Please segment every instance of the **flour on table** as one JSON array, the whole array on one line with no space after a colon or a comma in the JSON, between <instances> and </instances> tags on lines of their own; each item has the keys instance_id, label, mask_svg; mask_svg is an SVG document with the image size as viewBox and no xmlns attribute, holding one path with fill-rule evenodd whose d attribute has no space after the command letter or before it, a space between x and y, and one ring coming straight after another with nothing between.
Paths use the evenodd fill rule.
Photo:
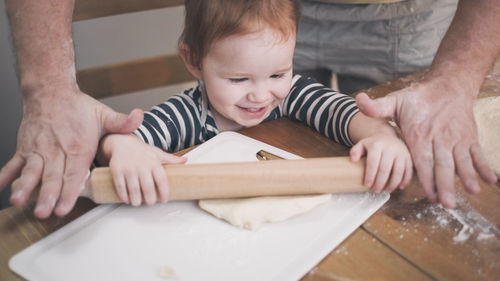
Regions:
<instances>
[{"instance_id":1,"label":"flour on table","mask_svg":"<svg viewBox=\"0 0 500 281\"><path fill-rule=\"evenodd\" d=\"M225 220L231 224L240 227L252 230L257 230L263 222L279 222L291 217L308 211L321 204L330 200L332 194L325 194L321 195L299 196L283 196L261 197L238 199L225 199L199 200L199 207L218 218Z\"/></svg>"},{"instance_id":2,"label":"flour on table","mask_svg":"<svg viewBox=\"0 0 500 281\"><path fill-rule=\"evenodd\" d=\"M500 176L500 102L500 97L489 97L477 100L474 106L474 114L478 130L479 141L484 154L488 162L497 175Z\"/></svg>"}]
</instances>

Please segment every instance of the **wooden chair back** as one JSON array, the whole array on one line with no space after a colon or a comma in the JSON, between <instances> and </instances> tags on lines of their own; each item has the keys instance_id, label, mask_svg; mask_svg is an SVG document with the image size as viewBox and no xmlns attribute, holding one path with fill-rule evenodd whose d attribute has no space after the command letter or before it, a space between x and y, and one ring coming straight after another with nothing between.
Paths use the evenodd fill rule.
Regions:
<instances>
[{"instance_id":1,"label":"wooden chair back","mask_svg":"<svg viewBox=\"0 0 500 281\"><path fill-rule=\"evenodd\" d=\"M112 96L185 82L195 80L185 68L181 58L177 54L173 54L134 60L110 65L106 65L77 71L76 77L80 88L83 92L87 93L95 98L100 98ZM73 17L73 21L87 20L101 17L118 15L126 13L136 12L183 5L183 0L76 0Z\"/></svg>"}]
</instances>

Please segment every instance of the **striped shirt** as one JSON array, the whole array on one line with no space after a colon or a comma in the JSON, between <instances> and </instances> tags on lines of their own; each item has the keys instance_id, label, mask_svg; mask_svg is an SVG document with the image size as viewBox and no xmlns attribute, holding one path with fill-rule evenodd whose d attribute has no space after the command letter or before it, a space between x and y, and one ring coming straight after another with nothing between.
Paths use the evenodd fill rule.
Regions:
<instances>
[{"instance_id":1,"label":"striped shirt","mask_svg":"<svg viewBox=\"0 0 500 281\"><path fill-rule=\"evenodd\" d=\"M203 143L216 135L220 132L215 121L209 102L202 83L196 87L187 90L180 94L176 94L163 103L155 106L149 111L145 113L145 117L143 123L134 133L146 143L157 146L168 152L175 152L191 146ZM348 126L351 119L359 110L355 103L354 99L348 96L334 91L317 82L311 78L305 78L298 75L294 75L290 92L284 100L265 118L264 122L280 118L285 116L294 121L298 121L312 128L336 142L349 147L353 145L348 133Z\"/></svg>"}]
</instances>

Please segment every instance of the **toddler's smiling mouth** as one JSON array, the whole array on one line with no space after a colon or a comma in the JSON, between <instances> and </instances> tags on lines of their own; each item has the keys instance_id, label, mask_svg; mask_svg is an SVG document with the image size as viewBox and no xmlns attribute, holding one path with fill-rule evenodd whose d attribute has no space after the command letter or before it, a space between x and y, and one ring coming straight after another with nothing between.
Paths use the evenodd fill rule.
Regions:
<instances>
[{"instance_id":1,"label":"toddler's smiling mouth","mask_svg":"<svg viewBox=\"0 0 500 281\"><path fill-rule=\"evenodd\" d=\"M265 113L267 108L267 106L257 107L248 107L236 106L246 113L252 116L253 117L259 116Z\"/></svg>"},{"instance_id":2,"label":"toddler's smiling mouth","mask_svg":"<svg viewBox=\"0 0 500 281\"><path fill-rule=\"evenodd\" d=\"M261 107L259 108L245 108L246 110L252 112L256 112L264 108L265 107Z\"/></svg>"}]
</instances>

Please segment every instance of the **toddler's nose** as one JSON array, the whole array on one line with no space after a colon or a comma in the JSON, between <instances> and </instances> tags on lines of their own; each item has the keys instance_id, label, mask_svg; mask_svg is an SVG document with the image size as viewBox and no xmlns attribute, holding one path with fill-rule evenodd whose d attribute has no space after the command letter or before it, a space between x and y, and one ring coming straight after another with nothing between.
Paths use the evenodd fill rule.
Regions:
<instances>
[{"instance_id":1,"label":"toddler's nose","mask_svg":"<svg viewBox=\"0 0 500 281\"><path fill-rule=\"evenodd\" d=\"M261 103L267 101L271 95L271 91L265 87L255 87L253 90L248 93L247 98L250 102L259 103Z\"/></svg>"}]
</instances>

